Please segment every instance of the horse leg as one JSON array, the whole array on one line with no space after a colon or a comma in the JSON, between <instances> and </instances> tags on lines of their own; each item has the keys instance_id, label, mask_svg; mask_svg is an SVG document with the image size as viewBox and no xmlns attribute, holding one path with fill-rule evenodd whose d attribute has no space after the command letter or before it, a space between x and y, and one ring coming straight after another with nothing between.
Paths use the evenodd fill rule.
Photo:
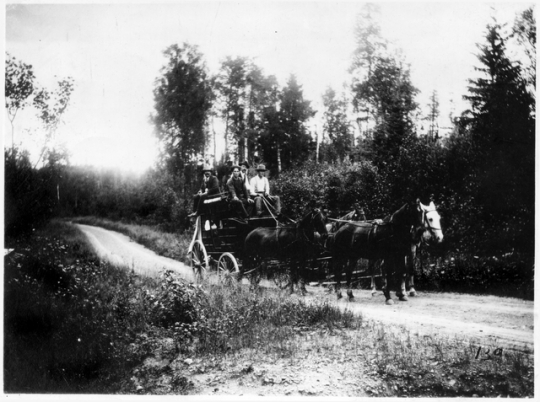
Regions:
<instances>
[{"instance_id":1,"label":"horse leg","mask_svg":"<svg viewBox=\"0 0 540 402\"><path fill-rule=\"evenodd\" d=\"M398 291L396 291L396 295L399 299L401 301L408 301L408 299L406 295L406 289L405 285L407 274L405 267L405 257L404 256L400 257L399 256L396 266L396 273L400 281L400 287Z\"/></svg>"},{"instance_id":2,"label":"horse leg","mask_svg":"<svg viewBox=\"0 0 540 402\"><path fill-rule=\"evenodd\" d=\"M342 258L334 258L333 261L334 279L336 283L335 285L335 289L336 295L338 300L342 298L341 287L341 277L342 265L344 262Z\"/></svg>"},{"instance_id":3,"label":"horse leg","mask_svg":"<svg viewBox=\"0 0 540 402\"><path fill-rule=\"evenodd\" d=\"M417 249L416 251L416 246L412 246L411 249L409 256L407 258L407 265L409 284L409 296L413 297L417 295L416 291L414 287L414 278L416 255Z\"/></svg>"},{"instance_id":4,"label":"horse leg","mask_svg":"<svg viewBox=\"0 0 540 402\"><path fill-rule=\"evenodd\" d=\"M384 267L381 266L381 269L383 269L382 275L383 281L383 286L382 290L384 295L386 299L385 303L388 305L393 305L394 303L390 295L389 287L391 279L392 267L394 264L393 259L389 258L390 259L384 260Z\"/></svg>"},{"instance_id":5,"label":"horse leg","mask_svg":"<svg viewBox=\"0 0 540 402\"><path fill-rule=\"evenodd\" d=\"M296 283L297 285L298 280L297 275L297 263L293 258L290 262L289 270L290 280L290 289L289 293L291 296L294 292L294 287Z\"/></svg>"},{"instance_id":6,"label":"horse leg","mask_svg":"<svg viewBox=\"0 0 540 402\"><path fill-rule=\"evenodd\" d=\"M346 274L347 294L349 300L352 300L354 297L352 290L351 281L352 283L352 273L354 269L356 266L357 260L353 259L349 259L346 268Z\"/></svg>"},{"instance_id":7,"label":"horse leg","mask_svg":"<svg viewBox=\"0 0 540 402\"><path fill-rule=\"evenodd\" d=\"M308 290L306 288L306 283L307 265L309 261L309 259L302 259L304 260L300 261L299 268L299 289L303 297L307 294L308 294Z\"/></svg>"},{"instance_id":8,"label":"horse leg","mask_svg":"<svg viewBox=\"0 0 540 402\"><path fill-rule=\"evenodd\" d=\"M373 298L376 294L375 272L377 260L370 259L369 261L368 259L368 269L370 273L371 279L371 295Z\"/></svg>"},{"instance_id":9,"label":"horse leg","mask_svg":"<svg viewBox=\"0 0 540 402\"><path fill-rule=\"evenodd\" d=\"M251 257L247 256L246 256L243 261L243 262L240 267L239 272L237 276L237 280L240 284L241 283L243 278L244 272L249 270L251 266Z\"/></svg>"}]
</instances>

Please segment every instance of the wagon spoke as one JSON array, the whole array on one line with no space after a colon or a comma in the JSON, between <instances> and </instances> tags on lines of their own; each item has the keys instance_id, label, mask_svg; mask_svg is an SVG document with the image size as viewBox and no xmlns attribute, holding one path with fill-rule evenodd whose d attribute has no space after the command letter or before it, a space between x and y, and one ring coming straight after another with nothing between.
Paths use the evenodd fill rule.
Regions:
<instances>
[{"instance_id":1,"label":"wagon spoke","mask_svg":"<svg viewBox=\"0 0 540 402\"><path fill-rule=\"evenodd\" d=\"M196 281L201 281L208 266L208 257L204 245L200 241L196 241L194 244L190 253L190 257L191 267L193 271Z\"/></svg>"}]
</instances>

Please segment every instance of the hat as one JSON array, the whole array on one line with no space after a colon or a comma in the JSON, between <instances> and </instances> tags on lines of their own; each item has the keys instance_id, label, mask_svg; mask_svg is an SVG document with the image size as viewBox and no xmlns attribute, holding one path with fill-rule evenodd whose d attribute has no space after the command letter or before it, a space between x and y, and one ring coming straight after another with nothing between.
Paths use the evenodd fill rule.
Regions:
<instances>
[{"instance_id":1,"label":"hat","mask_svg":"<svg viewBox=\"0 0 540 402\"><path fill-rule=\"evenodd\" d=\"M233 172L235 168L236 169L241 170L240 166L236 165L232 165L234 166L231 166L230 171Z\"/></svg>"},{"instance_id":2,"label":"hat","mask_svg":"<svg viewBox=\"0 0 540 402\"><path fill-rule=\"evenodd\" d=\"M231 165L232 165L233 161L232 159L228 159L226 163L226 164Z\"/></svg>"},{"instance_id":3,"label":"hat","mask_svg":"<svg viewBox=\"0 0 540 402\"><path fill-rule=\"evenodd\" d=\"M202 171L205 172L207 171L212 172L213 170L210 166L205 164L204 166L203 164L203 168Z\"/></svg>"},{"instance_id":4,"label":"hat","mask_svg":"<svg viewBox=\"0 0 540 402\"><path fill-rule=\"evenodd\" d=\"M259 171L265 171L267 170L264 164L260 164L258 165L256 170Z\"/></svg>"},{"instance_id":5,"label":"hat","mask_svg":"<svg viewBox=\"0 0 540 402\"><path fill-rule=\"evenodd\" d=\"M240 163L240 166L244 166L249 169L250 167L250 166L247 161L244 161Z\"/></svg>"}]
</instances>

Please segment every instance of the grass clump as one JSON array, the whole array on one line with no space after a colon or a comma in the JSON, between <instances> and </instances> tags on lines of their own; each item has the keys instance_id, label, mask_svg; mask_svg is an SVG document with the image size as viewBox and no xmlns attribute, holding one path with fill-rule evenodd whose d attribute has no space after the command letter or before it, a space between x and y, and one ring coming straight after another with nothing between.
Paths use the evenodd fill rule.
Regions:
<instances>
[{"instance_id":1,"label":"grass clump","mask_svg":"<svg viewBox=\"0 0 540 402\"><path fill-rule=\"evenodd\" d=\"M264 344L269 351L276 345L283 345L299 328L312 327L328 330L356 327L357 318L349 311L343 311L325 302L313 303L286 298L282 292L266 291L255 293L237 282L215 283L207 281L200 287L187 283L170 271L166 271L157 295L151 296L152 300L160 300L153 312L153 323L172 331L170 335L178 339L188 339L193 341L192 350L201 354L220 354L233 353L245 348L257 348Z\"/></svg>"},{"instance_id":2,"label":"grass clump","mask_svg":"<svg viewBox=\"0 0 540 402\"><path fill-rule=\"evenodd\" d=\"M456 338L452 339L433 335L428 336L412 335L407 331L391 331L378 324L374 332L377 336L373 339L375 346L371 361L378 375L384 378L388 385L389 395L423 397L436 396L451 397L456 396L505 397L533 396L534 380L532 355L516 352L497 346L488 346L465 342Z\"/></svg>"}]
</instances>

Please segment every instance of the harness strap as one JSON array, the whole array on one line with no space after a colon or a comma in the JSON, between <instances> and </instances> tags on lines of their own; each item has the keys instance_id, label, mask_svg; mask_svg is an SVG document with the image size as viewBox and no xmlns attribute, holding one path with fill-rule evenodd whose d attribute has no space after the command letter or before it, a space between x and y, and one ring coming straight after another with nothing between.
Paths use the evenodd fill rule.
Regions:
<instances>
[{"instance_id":1,"label":"harness strap","mask_svg":"<svg viewBox=\"0 0 540 402\"><path fill-rule=\"evenodd\" d=\"M268 210L273 219L277 221L277 219L272 212L272 208L273 209L275 208L267 201L265 196L263 195L260 196L264 204Z\"/></svg>"}]
</instances>

